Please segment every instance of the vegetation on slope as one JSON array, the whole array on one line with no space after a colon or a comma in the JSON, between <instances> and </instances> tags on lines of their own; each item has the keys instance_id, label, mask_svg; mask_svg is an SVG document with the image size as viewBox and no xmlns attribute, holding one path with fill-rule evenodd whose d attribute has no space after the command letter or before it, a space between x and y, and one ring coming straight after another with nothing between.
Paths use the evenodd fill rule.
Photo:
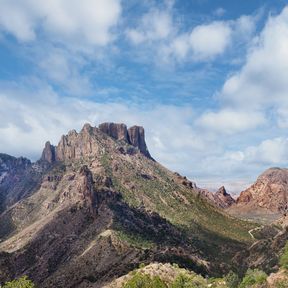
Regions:
<instances>
[{"instance_id":1,"label":"vegetation on slope","mask_svg":"<svg viewBox=\"0 0 288 288\"><path fill-rule=\"evenodd\" d=\"M0 287L5 288L35 288L35 286L31 280L29 280L27 276L24 276L20 278L9 282L7 282L3 285L5 286L0 286Z\"/></svg>"}]
</instances>

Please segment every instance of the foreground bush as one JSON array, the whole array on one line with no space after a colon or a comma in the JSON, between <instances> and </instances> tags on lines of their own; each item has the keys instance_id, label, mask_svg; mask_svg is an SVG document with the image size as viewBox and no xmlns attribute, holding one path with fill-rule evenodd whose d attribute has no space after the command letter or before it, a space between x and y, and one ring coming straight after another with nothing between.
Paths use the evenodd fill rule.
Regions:
<instances>
[{"instance_id":1,"label":"foreground bush","mask_svg":"<svg viewBox=\"0 0 288 288\"><path fill-rule=\"evenodd\" d=\"M280 260L279 262L281 267L286 268L284 269L288 269L288 242L286 242L286 244L284 248L284 251L281 257L280 256Z\"/></svg>"},{"instance_id":2,"label":"foreground bush","mask_svg":"<svg viewBox=\"0 0 288 288\"><path fill-rule=\"evenodd\" d=\"M12 281L10 282L5 283L4 286L0 286L3 288L35 288L35 286L31 280L29 280L27 276L24 276L20 278Z\"/></svg>"},{"instance_id":3,"label":"foreground bush","mask_svg":"<svg viewBox=\"0 0 288 288\"><path fill-rule=\"evenodd\" d=\"M225 279L227 286L227 287L232 288L237 288L239 284L240 280L237 274L231 271L226 275Z\"/></svg>"},{"instance_id":4,"label":"foreground bush","mask_svg":"<svg viewBox=\"0 0 288 288\"><path fill-rule=\"evenodd\" d=\"M127 281L127 283L122 287L127 288L167 288L166 284L157 276L153 277L151 277L148 275L140 273L136 273L131 279Z\"/></svg>"},{"instance_id":5,"label":"foreground bush","mask_svg":"<svg viewBox=\"0 0 288 288\"><path fill-rule=\"evenodd\" d=\"M248 269L239 287L240 288L265 287L266 280L267 278L267 274L264 272L260 270L256 269L254 270Z\"/></svg>"}]
</instances>

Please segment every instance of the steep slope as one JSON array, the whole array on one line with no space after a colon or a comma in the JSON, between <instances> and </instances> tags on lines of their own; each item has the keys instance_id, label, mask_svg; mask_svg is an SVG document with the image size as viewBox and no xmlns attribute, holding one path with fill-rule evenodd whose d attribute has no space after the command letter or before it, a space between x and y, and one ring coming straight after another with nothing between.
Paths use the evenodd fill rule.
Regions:
<instances>
[{"instance_id":1,"label":"steep slope","mask_svg":"<svg viewBox=\"0 0 288 288\"><path fill-rule=\"evenodd\" d=\"M122 124L106 124L96 128L86 124L79 133L74 130L63 136L56 148L47 141L40 162L31 166L47 167L39 173L41 180L38 187L15 204L4 211L0 216L0 272L0 282L26 273L41 287L88 287L92 283L96 288L112 278L126 273L142 262L174 262L203 274L218 274L228 270L234 265L231 261L233 255L240 249L246 249L253 240L247 231L254 228L254 224L236 219L227 215L211 204L201 195L201 191L190 181L176 173L171 172L152 159L145 144L144 131L142 127L128 129Z\"/></svg>"},{"instance_id":2,"label":"steep slope","mask_svg":"<svg viewBox=\"0 0 288 288\"><path fill-rule=\"evenodd\" d=\"M0 214L7 208L15 203L27 195L29 195L38 185L41 178L41 174L45 168L40 165L36 164L32 165L31 161L23 157L17 158L4 154L0 154Z\"/></svg>"},{"instance_id":3,"label":"steep slope","mask_svg":"<svg viewBox=\"0 0 288 288\"><path fill-rule=\"evenodd\" d=\"M280 168L270 168L260 175L255 183L250 187L241 193L236 202L228 211L232 214L254 219L263 219L269 222L274 221L287 213L288 207L288 169Z\"/></svg>"}]
</instances>

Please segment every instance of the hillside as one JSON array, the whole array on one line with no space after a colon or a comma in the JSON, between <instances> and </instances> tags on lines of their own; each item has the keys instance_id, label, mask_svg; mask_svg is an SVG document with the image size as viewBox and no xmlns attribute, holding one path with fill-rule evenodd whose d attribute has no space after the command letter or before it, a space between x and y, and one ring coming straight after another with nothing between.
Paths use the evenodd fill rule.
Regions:
<instances>
[{"instance_id":1,"label":"hillside","mask_svg":"<svg viewBox=\"0 0 288 288\"><path fill-rule=\"evenodd\" d=\"M242 192L236 201L236 203L227 209L230 214L252 219L256 221L261 221L265 223L270 223L286 216L288 208L287 204L288 194L288 169L282 168L270 168L262 173L257 179L255 183Z\"/></svg>"},{"instance_id":2,"label":"hillside","mask_svg":"<svg viewBox=\"0 0 288 288\"><path fill-rule=\"evenodd\" d=\"M41 287L90 287L91 282L96 287L102 287L103 283L126 273L143 262L148 264L153 261L175 263L205 275L221 275L232 269L237 270L239 265L235 256L238 251L247 251L254 240L248 232L258 225L229 216L206 199L196 185L185 177L167 170L152 158L145 143L144 128L136 126L128 129L124 124L105 123L96 128L86 124L79 133L74 130L63 136L57 146L46 143L41 159L35 163L30 163L21 175L22 182L30 184L13 204L8 205L0 216L0 269L0 282L26 274ZM14 185L6 175L1 182L0 187L10 187L0 194L7 198ZM250 264L243 262L242 270Z\"/></svg>"}]
</instances>

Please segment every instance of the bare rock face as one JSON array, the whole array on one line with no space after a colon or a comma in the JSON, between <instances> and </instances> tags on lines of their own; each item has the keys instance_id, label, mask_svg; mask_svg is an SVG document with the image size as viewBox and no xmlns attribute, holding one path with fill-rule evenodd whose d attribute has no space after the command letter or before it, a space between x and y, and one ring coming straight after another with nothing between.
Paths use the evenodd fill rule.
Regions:
<instances>
[{"instance_id":1,"label":"bare rock face","mask_svg":"<svg viewBox=\"0 0 288 288\"><path fill-rule=\"evenodd\" d=\"M234 205L235 201L230 194L228 194L224 186L223 186L218 189L219 190L215 193L215 197L216 201L217 202L219 207L225 208L230 207L233 203Z\"/></svg>"},{"instance_id":2,"label":"bare rock face","mask_svg":"<svg viewBox=\"0 0 288 288\"><path fill-rule=\"evenodd\" d=\"M288 169L276 168L270 168L260 175L255 183L250 187L241 193L237 201L237 205L252 205L256 207L264 208L270 211L275 212L286 212L288 209Z\"/></svg>"},{"instance_id":3,"label":"bare rock face","mask_svg":"<svg viewBox=\"0 0 288 288\"><path fill-rule=\"evenodd\" d=\"M81 131L78 133L74 130L70 131L67 135L63 135L59 143L56 147L56 160L61 161L75 159L80 159L83 157L87 157L92 156L99 155L99 150L100 148L95 138L99 133L98 128L93 127L89 124L85 124Z\"/></svg>"},{"instance_id":4,"label":"bare rock face","mask_svg":"<svg viewBox=\"0 0 288 288\"><path fill-rule=\"evenodd\" d=\"M286 222L285 220L288 210L288 169L278 168L270 168L260 175L255 183L241 193L235 204L228 209L228 214L236 215L255 220L259 219L268 223L271 223L275 221Z\"/></svg>"},{"instance_id":5,"label":"bare rock face","mask_svg":"<svg viewBox=\"0 0 288 288\"><path fill-rule=\"evenodd\" d=\"M223 209L230 207L233 203L234 205L235 201L232 196L228 193L227 192L224 186L221 186L216 193L213 193L209 191L206 189L199 189L201 195L213 204L220 208L225 208Z\"/></svg>"},{"instance_id":6,"label":"bare rock face","mask_svg":"<svg viewBox=\"0 0 288 288\"><path fill-rule=\"evenodd\" d=\"M50 163L51 163L55 162L56 158L55 152L55 148L48 140L45 144L45 145L44 149L42 153L41 160L46 161Z\"/></svg>"},{"instance_id":7,"label":"bare rock face","mask_svg":"<svg viewBox=\"0 0 288 288\"><path fill-rule=\"evenodd\" d=\"M85 124L81 131L78 133L74 130L70 131L67 135L63 135L60 141L56 147L47 142L46 143L40 160L45 161L51 164L57 161L62 161L76 159L80 159L84 157L94 157L101 154L103 147L99 144L108 138L103 137L103 133L108 136L118 141L121 146L117 148L119 151L131 155L137 154L137 149L148 158L152 159L146 145L145 138L144 128L139 126L134 126L128 129L125 124L111 123L104 123L99 125L99 128L93 127L89 124ZM125 143L132 146L129 146L124 149Z\"/></svg>"},{"instance_id":8,"label":"bare rock face","mask_svg":"<svg viewBox=\"0 0 288 288\"><path fill-rule=\"evenodd\" d=\"M139 126L133 126L128 129L129 139L131 144L136 147L141 151L141 153L145 155L146 157L151 158L151 156L147 148L147 146L145 140L145 132L143 127Z\"/></svg>"},{"instance_id":9,"label":"bare rock face","mask_svg":"<svg viewBox=\"0 0 288 288\"><path fill-rule=\"evenodd\" d=\"M129 140L128 132L127 127L125 124L120 123L101 123L98 128L104 133L117 140L124 140L125 142L130 143Z\"/></svg>"}]
</instances>

